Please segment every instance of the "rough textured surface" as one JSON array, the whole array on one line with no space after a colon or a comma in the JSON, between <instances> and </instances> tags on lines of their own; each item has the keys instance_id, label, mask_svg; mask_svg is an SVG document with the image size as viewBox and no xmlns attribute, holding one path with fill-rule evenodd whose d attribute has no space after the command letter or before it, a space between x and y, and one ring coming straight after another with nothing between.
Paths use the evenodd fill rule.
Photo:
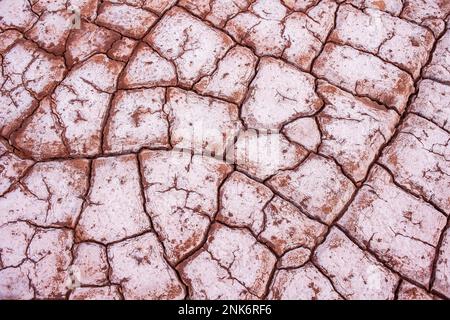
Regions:
<instances>
[{"instance_id":1,"label":"rough textured surface","mask_svg":"<svg viewBox=\"0 0 450 320\"><path fill-rule=\"evenodd\" d=\"M338 43L347 44L355 48L372 53L385 60L397 65L401 68L412 74L414 78L418 77L422 66L427 62L428 55L433 43L433 34L429 31L399 18L393 17L389 14L373 9L368 9L363 12L349 5L341 6L337 15L336 27L333 31L329 39Z\"/></svg>"},{"instance_id":2,"label":"rough textured surface","mask_svg":"<svg viewBox=\"0 0 450 320\"><path fill-rule=\"evenodd\" d=\"M72 300L120 300L121 296L119 290L117 286L108 286L104 287L81 287L77 288L70 294L69 299Z\"/></svg>"},{"instance_id":3,"label":"rough textured surface","mask_svg":"<svg viewBox=\"0 0 450 320\"><path fill-rule=\"evenodd\" d=\"M263 245L257 242L255 238L246 230L229 228L220 224L213 224L208 238L204 246L194 255L183 262L179 267L182 278L186 280L193 291L193 299L227 299L248 298L253 299L262 297L276 260L275 256Z\"/></svg>"},{"instance_id":4,"label":"rough textured surface","mask_svg":"<svg viewBox=\"0 0 450 320\"><path fill-rule=\"evenodd\" d=\"M254 76L257 59L250 49L244 47L236 46L229 51L218 64L215 72L210 75L204 77L194 85L195 90L203 94L215 96L236 103L240 103L244 98L250 81Z\"/></svg>"},{"instance_id":5,"label":"rough textured surface","mask_svg":"<svg viewBox=\"0 0 450 320\"><path fill-rule=\"evenodd\" d=\"M337 229L333 228L324 243L318 247L313 259L323 270L323 271L334 283L336 289L347 299L393 299L398 280L398 276L376 261L372 255L362 250L355 244L343 233ZM349 261L355 261L350 264Z\"/></svg>"},{"instance_id":6,"label":"rough textured surface","mask_svg":"<svg viewBox=\"0 0 450 320\"><path fill-rule=\"evenodd\" d=\"M295 167L302 160L306 157L307 153L305 149L298 145L290 142L280 134L274 133L265 133L250 129L250 130L240 133L234 146L234 158L237 168L258 179L263 180L267 179L280 171Z\"/></svg>"},{"instance_id":7,"label":"rough textured surface","mask_svg":"<svg viewBox=\"0 0 450 320\"><path fill-rule=\"evenodd\" d=\"M271 0L256 0L249 6L227 21L225 28L237 41L253 48L258 55L270 55L283 58L304 70L309 68L313 59L321 49L322 44L333 25L335 11L337 7L335 1L325 0L319 1L316 6L302 12L300 8L294 8L299 12L289 12L287 1Z\"/></svg>"},{"instance_id":8,"label":"rough textured surface","mask_svg":"<svg viewBox=\"0 0 450 320\"><path fill-rule=\"evenodd\" d=\"M350 199L355 188L351 181L341 173L340 169L332 160L316 155L311 155L295 169L283 171L269 180L270 185L311 215L328 224L332 222Z\"/></svg>"},{"instance_id":9,"label":"rough textured surface","mask_svg":"<svg viewBox=\"0 0 450 320\"><path fill-rule=\"evenodd\" d=\"M169 260L174 263L178 262L201 243L211 221L218 209L217 196L217 188L231 170L229 165L209 157L193 156L189 153L184 152L144 151L140 156L142 167L143 185L146 200L145 207L153 222L155 230L163 240Z\"/></svg>"},{"instance_id":10,"label":"rough textured surface","mask_svg":"<svg viewBox=\"0 0 450 320\"><path fill-rule=\"evenodd\" d=\"M91 183L89 192L86 196L85 206L82 211L80 219L76 229L78 237L83 240L93 240L104 243L108 243L132 236L150 228L150 222L142 206L143 200L143 196L139 190L140 186L137 161L135 155L127 155L114 158L101 158L93 161L91 177Z\"/></svg>"},{"instance_id":11,"label":"rough textured surface","mask_svg":"<svg viewBox=\"0 0 450 320\"><path fill-rule=\"evenodd\" d=\"M395 125L398 121L398 116L393 110L389 110L382 106L367 99L361 98L356 98L351 95L328 84L321 83L318 88L319 91L325 101L325 107L321 113L317 117L322 134L321 144L319 150L322 154L331 156L341 165L343 170L355 180L359 181L363 180L366 175L368 167L373 161L383 144L387 142L394 132Z\"/></svg>"},{"instance_id":12,"label":"rough textured surface","mask_svg":"<svg viewBox=\"0 0 450 320\"><path fill-rule=\"evenodd\" d=\"M148 233L141 236L112 245L108 250L108 257L110 261L112 271L111 276L111 282L120 284L123 290L124 297L128 299L179 299L184 297L184 288L178 279L176 274L164 258L163 253L163 248L153 233Z\"/></svg>"},{"instance_id":13,"label":"rough textured surface","mask_svg":"<svg viewBox=\"0 0 450 320\"><path fill-rule=\"evenodd\" d=\"M419 92L411 106L411 111L431 121L447 131L450 131L450 86L432 80L426 79L419 84Z\"/></svg>"},{"instance_id":14,"label":"rough textured surface","mask_svg":"<svg viewBox=\"0 0 450 320\"><path fill-rule=\"evenodd\" d=\"M307 300L332 300L341 299L339 294L334 290L330 281L316 268L312 264L308 264L301 268L290 270L280 270L276 272L274 279L268 298L271 299Z\"/></svg>"},{"instance_id":15,"label":"rough textured surface","mask_svg":"<svg viewBox=\"0 0 450 320\"><path fill-rule=\"evenodd\" d=\"M40 163L35 164L23 178L16 183L12 184L8 190L0 199L2 214L0 220L1 224L18 220L23 220L43 226L61 226L73 228L76 223L83 206L83 198L87 191L89 180L88 182L89 162L86 160L66 160L50 162Z\"/></svg>"},{"instance_id":16,"label":"rough textured surface","mask_svg":"<svg viewBox=\"0 0 450 320\"><path fill-rule=\"evenodd\" d=\"M322 240L322 236L325 232L326 228L325 226L307 217L291 204L276 196L267 206L264 211L265 215L265 225L264 230L260 233L259 238L266 243L279 255L283 254L288 250L298 247L314 248L318 241Z\"/></svg>"},{"instance_id":17,"label":"rough textured surface","mask_svg":"<svg viewBox=\"0 0 450 320\"><path fill-rule=\"evenodd\" d=\"M450 187L450 168L449 164L450 156L450 134L432 123L422 118L415 115L408 115L403 124L400 126L398 134L391 145L387 146L381 158L381 163L387 166L392 172L397 182L409 190L423 197L437 206L447 214L450 214L450 195L448 191Z\"/></svg>"},{"instance_id":18,"label":"rough textured surface","mask_svg":"<svg viewBox=\"0 0 450 320\"><path fill-rule=\"evenodd\" d=\"M274 195L269 188L255 181L243 174L238 172L233 172L221 187L220 194L220 209L217 215L216 219L230 226L237 227L245 227L249 229L256 235L262 232L264 225L264 221L265 217L264 210Z\"/></svg>"},{"instance_id":19,"label":"rough textured surface","mask_svg":"<svg viewBox=\"0 0 450 320\"><path fill-rule=\"evenodd\" d=\"M2 71L0 75L1 83L0 99L2 106L0 113L0 119L1 135L8 136L13 130L18 128L25 118L31 114L36 107L39 100L50 94L58 83L62 80L66 70L62 57L53 56L37 46L33 42L23 40L19 38L4 49L1 53L1 59Z\"/></svg>"},{"instance_id":20,"label":"rough textured surface","mask_svg":"<svg viewBox=\"0 0 450 320\"><path fill-rule=\"evenodd\" d=\"M177 148L191 150L197 153L205 153L213 155L222 155L237 135L241 127L238 115L238 109L236 105L224 101L198 95L192 92L179 89L175 89L169 88L167 94L167 103L164 107L170 125L171 144Z\"/></svg>"},{"instance_id":21,"label":"rough textured surface","mask_svg":"<svg viewBox=\"0 0 450 320\"><path fill-rule=\"evenodd\" d=\"M433 289L438 292L444 294L448 297L450 294L449 276L450 266L450 261L449 257L450 253L450 233L448 228L444 235L441 246L440 251L439 249L437 264L435 277L435 281L433 285Z\"/></svg>"},{"instance_id":22,"label":"rough textured surface","mask_svg":"<svg viewBox=\"0 0 450 320\"><path fill-rule=\"evenodd\" d=\"M405 109L409 95L413 92L413 81L410 75L397 67L382 60L378 57L372 54L360 51L348 45L337 45L331 42L326 44L323 51L316 61L313 67L313 73L318 77L323 78L357 95L366 96L401 112Z\"/></svg>"},{"instance_id":23,"label":"rough textured surface","mask_svg":"<svg viewBox=\"0 0 450 320\"><path fill-rule=\"evenodd\" d=\"M262 58L258 66L256 76L249 88L248 98L244 103L242 107L242 117L246 125L252 128L279 129L283 124L300 116L311 115L321 107L322 103L314 89L314 78L310 75L300 71L284 62L273 58Z\"/></svg>"},{"instance_id":24,"label":"rough textured surface","mask_svg":"<svg viewBox=\"0 0 450 320\"><path fill-rule=\"evenodd\" d=\"M395 270L421 284L428 286L432 271L434 257L439 239L447 220L445 216L428 204L423 202L399 188L392 181L392 177L381 167L375 166L365 184L359 191L355 199L338 223L361 243Z\"/></svg>"},{"instance_id":25,"label":"rough textured surface","mask_svg":"<svg viewBox=\"0 0 450 320\"><path fill-rule=\"evenodd\" d=\"M429 294L424 290L408 282L404 281L400 286L398 294L398 299L401 300L433 300L434 298L433 296Z\"/></svg>"},{"instance_id":26,"label":"rough textured surface","mask_svg":"<svg viewBox=\"0 0 450 320\"><path fill-rule=\"evenodd\" d=\"M178 80L181 85L191 86L202 77L214 71L216 63L223 58L229 48L233 45L233 41L226 34L215 29L210 28L207 24L189 14L180 8L176 7L168 11L146 38L145 41L153 47L166 59L172 62L176 67Z\"/></svg>"},{"instance_id":27,"label":"rough textured surface","mask_svg":"<svg viewBox=\"0 0 450 320\"><path fill-rule=\"evenodd\" d=\"M165 97L165 88L154 88L152 89L142 89L119 91L115 94L105 128L106 132L103 148L104 152L119 153L130 151L137 151L143 147L169 147L168 125L168 120L163 108Z\"/></svg>"},{"instance_id":28,"label":"rough textured surface","mask_svg":"<svg viewBox=\"0 0 450 320\"><path fill-rule=\"evenodd\" d=\"M434 79L444 82L448 83L450 80L450 69L449 71L450 64L449 57L450 53L448 48L450 43L450 31L447 30L437 45L431 60L429 64L425 69L425 76Z\"/></svg>"},{"instance_id":29,"label":"rough textured surface","mask_svg":"<svg viewBox=\"0 0 450 320\"><path fill-rule=\"evenodd\" d=\"M425 300L450 299L450 1L444 0L12 0L0 0L0 299L69 299L73 300L162 299L372 299Z\"/></svg>"}]
</instances>

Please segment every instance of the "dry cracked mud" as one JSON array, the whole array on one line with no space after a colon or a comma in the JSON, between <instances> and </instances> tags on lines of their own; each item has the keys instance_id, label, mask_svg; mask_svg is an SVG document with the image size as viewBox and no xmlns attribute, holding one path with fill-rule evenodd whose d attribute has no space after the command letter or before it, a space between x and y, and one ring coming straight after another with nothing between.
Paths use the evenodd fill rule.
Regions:
<instances>
[{"instance_id":1,"label":"dry cracked mud","mask_svg":"<svg viewBox=\"0 0 450 320\"><path fill-rule=\"evenodd\" d=\"M450 299L450 0L0 0L0 299Z\"/></svg>"}]
</instances>

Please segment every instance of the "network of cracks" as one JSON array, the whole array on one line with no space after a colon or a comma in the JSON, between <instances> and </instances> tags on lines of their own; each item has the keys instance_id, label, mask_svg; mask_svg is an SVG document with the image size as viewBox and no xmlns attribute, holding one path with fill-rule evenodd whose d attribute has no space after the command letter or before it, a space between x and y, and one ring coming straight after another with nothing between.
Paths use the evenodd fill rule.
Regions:
<instances>
[{"instance_id":1,"label":"network of cracks","mask_svg":"<svg viewBox=\"0 0 450 320\"><path fill-rule=\"evenodd\" d=\"M0 0L0 299L450 299L450 1L444 0Z\"/></svg>"}]
</instances>

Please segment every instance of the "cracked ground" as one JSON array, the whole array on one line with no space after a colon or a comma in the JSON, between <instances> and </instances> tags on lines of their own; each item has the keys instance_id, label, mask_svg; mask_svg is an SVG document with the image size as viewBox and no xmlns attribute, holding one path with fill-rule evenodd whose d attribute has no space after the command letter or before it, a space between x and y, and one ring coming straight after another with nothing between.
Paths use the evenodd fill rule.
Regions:
<instances>
[{"instance_id":1,"label":"cracked ground","mask_svg":"<svg viewBox=\"0 0 450 320\"><path fill-rule=\"evenodd\" d=\"M0 0L0 299L450 299L450 0Z\"/></svg>"}]
</instances>

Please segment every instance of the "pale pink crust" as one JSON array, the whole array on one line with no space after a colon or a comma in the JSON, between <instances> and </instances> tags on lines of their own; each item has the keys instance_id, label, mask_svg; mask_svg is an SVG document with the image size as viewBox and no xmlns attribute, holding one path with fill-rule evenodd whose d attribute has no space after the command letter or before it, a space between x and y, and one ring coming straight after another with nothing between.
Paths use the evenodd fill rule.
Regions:
<instances>
[{"instance_id":1,"label":"pale pink crust","mask_svg":"<svg viewBox=\"0 0 450 320\"><path fill-rule=\"evenodd\" d=\"M406 1L400 17L420 23L429 27L435 32L436 36L438 36L442 30L443 20L447 17L450 12L450 3L445 0L426 0L422 1Z\"/></svg>"},{"instance_id":2,"label":"pale pink crust","mask_svg":"<svg viewBox=\"0 0 450 320\"><path fill-rule=\"evenodd\" d=\"M334 289L331 282L312 264L308 263L303 268L288 270L280 270L276 272L269 292L268 299L273 300L340 300L343 298Z\"/></svg>"},{"instance_id":3,"label":"pale pink crust","mask_svg":"<svg viewBox=\"0 0 450 320\"><path fill-rule=\"evenodd\" d=\"M83 242L74 246L73 250L74 254L73 261L71 267L75 280L80 285L91 285L98 286L106 284L108 281L108 264L107 260L106 247L99 245L101 244L87 242Z\"/></svg>"},{"instance_id":4,"label":"pale pink crust","mask_svg":"<svg viewBox=\"0 0 450 320\"><path fill-rule=\"evenodd\" d=\"M446 132L427 120L415 115L408 115L402 124L398 134L392 143L386 147L380 160L393 174L395 181L414 193L419 195L428 201L436 205L448 215L450 212L450 195L448 191L450 187L450 172L448 164L449 158L449 143L450 135Z\"/></svg>"},{"instance_id":5,"label":"pale pink crust","mask_svg":"<svg viewBox=\"0 0 450 320\"><path fill-rule=\"evenodd\" d=\"M368 99L361 98L357 98L331 85L324 83L319 83L318 91L325 101L325 108L317 117L322 134L321 138L320 153L332 157L342 165L344 171L348 174L356 181L360 181L364 179L370 165L378 154L379 150L386 144L394 132L395 126L398 122L399 118L396 112L374 102Z\"/></svg>"},{"instance_id":6,"label":"pale pink crust","mask_svg":"<svg viewBox=\"0 0 450 320\"><path fill-rule=\"evenodd\" d=\"M27 170L33 163L32 161L22 159L6 149L0 141L0 194L4 194L8 189L24 175Z\"/></svg>"},{"instance_id":7,"label":"pale pink crust","mask_svg":"<svg viewBox=\"0 0 450 320\"><path fill-rule=\"evenodd\" d=\"M202 251L181 263L177 268L182 276L184 282L188 283L190 288L193 299L200 300L220 300L237 299L242 300L246 299L253 300L259 298L250 292L239 279L235 279L225 267L207 251Z\"/></svg>"},{"instance_id":8,"label":"pale pink crust","mask_svg":"<svg viewBox=\"0 0 450 320\"><path fill-rule=\"evenodd\" d=\"M177 267L183 280L189 285L193 299L260 299L264 295L268 281L274 267L276 259L269 249L257 242L247 229L233 229L220 224L213 224L206 243L197 253L181 263Z\"/></svg>"},{"instance_id":9,"label":"pale pink crust","mask_svg":"<svg viewBox=\"0 0 450 320\"><path fill-rule=\"evenodd\" d=\"M372 170L369 177L344 215L338 223L365 247L369 249L390 267L409 279L428 287L432 271L434 258L440 235L447 222L447 218L441 213L428 204L402 190L394 184L391 175L379 166L375 166Z\"/></svg>"},{"instance_id":10,"label":"pale pink crust","mask_svg":"<svg viewBox=\"0 0 450 320\"><path fill-rule=\"evenodd\" d=\"M287 7L292 10L297 11L301 11L303 12L316 5L321 0L282 0L281 2ZM341 1L336 1L339 2Z\"/></svg>"},{"instance_id":11,"label":"pale pink crust","mask_svg":"<svg viewBox=\"0 0 450 320\"><path fill-rule=\"evenodd\" d=\"M223 28L228 20L242 11L249 7L252 2L251 0L223 0L219 1L209 0L182 0L178 1L178 5L183 7L187 10L218 27Z\"/></svg>"},{"instance_id":12,"label":"pale pink crust","mask_svg":"<svg viewBox=\"0 0 450 320\"><path fill-rule=\"evenodd\" d=\"M61 299L65 297L68 291L69 275L68 271L71 260L71 248L73 244L73 232L66 229L37 229L27 249L28 265L28 277L37 299Z\"/></svg>"},{"instance_id":13,"label":"pale pink crust","mask_svg":"<svg viewBox=\"0 0 450 320\"><path fill-rule=\"evenodd\" d=\"M72 14L65 10L52 12L44 11L37 21L30 30L26 32L26 36L35 42L41 47L50 52L59 55L65 52L65 45L71 29Z\"/></svg>"},{"instance_id":14,"label":"pale pink crust","mask_svg":"<svg viewBox=\"0 0 450 320\"><path fill-rule=\"evenodd\" d=\"M0 109L0 131L3 136L7 136L15 129L19 127L25 117L30 115L37 106L38 100L51 93L59 81L63 79L65 72L64 59L56 57L41 50L34 44L28 41L22 40L18 40L4 52L0 58L2 69L0 76L2 87L0 91L0 102L2 106Z\"/></svg>"},{"instance_id":15,"label":"pale pink crust","mask_svg":"<svg viewBox=\"0 0 450 320\"><path fill-rule=\"evenodd\" d=\"M431 31L411 23L374 9L368 9L364 11L360 11L349 5L344 5L339 8L337 16L336 27L328 40L352 46L354 48L368 52L396 65L409 72L415 79L419 76L421 67L427 62L428 54L432 47L434 41L434 37Z\"/></svg>"},{"instance_id":16,"label":"pale pink crust","mask_svg":"<svg viewBox=\"0 0 450 320\"><path fill-rule=\"evenodd\" d=\"M154 50L144 43L137 44L137 46L132 55L130 56L129 61L122 75L119 80L119 88L129 89L130 88L152 87L159 86L169 86L177 84L177 79L175 66L171 61L167 60Z\"/></svg>"},{"instance_id":17,"label":"pale pink crust","mask_svg":"<svg viewBox=\"0 0 450 320\"><path fill-rule=\"evenodd\" d=\"M145 39L161 56L175 64L179 83L185 86L191 86L202 77L211 73L216 67L217 62L224 56L227 51L233 44L231 38L224 33L217 30L209 26L202 21L196 18L179 7L174 7L167 12Z\"/></svg>"},{"instance_id":18,"label":"pale pink crust","mask_svg":"<svg viewBox=\"0 0 450 320\"><path fill-rule=\"evenodd\" d=\"M117 78L123 67L123 63L111 60L106 55L98 54L73 68L61 84L57 87L53 96L53 100L55 104L55 114L64 130L64 138L71 155L86 156L91 156L100 153L102 134L102 123L105 119L112 96L116 89Z\"/></svg>"},{"instance_id":19,"label":"pale pink crust","mask_svg":"<svg viewBox=\"0 0 450 320\"><path fill-rule=\"evenodd\" d=\"M292 170L288 170L278 173L267 182L279 192L302 208L306 212L310 215L319 219L326 224L330 224L339 214L351 197L355 189L355 187L349 179L342 174L338 166L332 160L316 155L310 155L300 166Z\"/></svg>"},{"instance_id":20,"label":"pale pink crust","mask_svg":"<svg viewBox=\"0 0 450 320\"><path fill-rule=\"evenodd\" d=\"M104 1L99 8L99 13L96 20L96 23L118 32L125 36L136 39L140 39L145 36L157 19L156 15L148 11L130 5L114 3L108 1Z\"/></svg>"},{"instance_id":21,"label":"pale pink crust","mask_svg":"<svg viewBox=\"0 0 450 320\"><path fill-rule=\"evenodd\" d=\"M415 98L411 105L409 110L431 121L447 131L450 131L450 85L446 85L429 79L426 79L420 82L418 95Z\"/></svg>"},{"instance_id":22,"label":"pale pink crust","mask_svg":"<svg viewBox=\"0 0 450 320\"><path fill-rule=\"evenodd\" d=\"M107 54L112 59L118 60L124 62L128 62L133 52L133 51L138 43L139 42L131 38L123 37L121 39L117 40L111 45Z\"/></svg>"},{"instance_id":23,"label":"pale pink crust","mask_svg":"<svg viewBox=\"0 0 450 320\"><path fill-rule=\"evenodd\" d=\"M302 72L290 65L280 60L272 58L262 58L258 66L256 76L250 86L248 96L242 107L242 118L246 124L251 128L280 129L283 124L298 117L314 114L322 105L322 101L318 96L314 90L314 78L309 74Z\"/></svg>"},{"instance_id":24,"label":"pale pink crust","mask_svg":"<svg viewBox=\"0 0 450 320\"><path fill-rule=\"evenodd\" d=\"M284 126L282 132L292 141L302 146L310 151L317 151L318 147L321 142L321 133L319 129L318 125L315 119L311 117L307 117L303 118L300 118L289 123Z\"/></svg>"},{"instance_id":25,"label":"pale pink crust","mask_svg":"<svg viewBox=\"0 0 450 320\"><path fill-rule=\"evenodd\" d=\"M402 281L398 293L398 300L435 300L436 298L432 295L428 293L423 289L416 286L406 281Z\"/></svg>"},{"instance_id":26,"label":"pale pink crust","mask_svg":"<svg viewBox=\"0 0 450 320\"><path fill-rule=\"evenodd\" d=\"M67 41L65 56L67 64L70 66L85 60L96 53L106 53L116 41L120 40L120 35L117 33L108 29L100 27L94 24L82 21L79 29L74 29L70 34Z\"/></svg>"},{"instance_id":27,"label":"pale pink crust","mask_svg":"<svg viewBox=\"0 0 450 320\"><path fill-rule=\"evenodd\" d=\"M302 266L306 263L307 263L309 259L311 254L311 250L303 247L299 247L288 251L283 254L279 259L277 264L277 268L280 269L285 269L298 268Z\"/></svg>"},{"instance_id":28,"label":"pale pink crust","mask_svg":"<svg viewBox=\"0 0 450 320\"><path fill-rule=\"evenodd\" d=\"M34 298L34 290L28 278L29 274L29 269L31 266L29 262L24 262L21 266L17 267L5 268L0 271L0 299L5 300L30 300Z\"/></svg>"},{"instance_id":29,"label":"pale pink crust","mask_svg":"<svg viewBox=\"0 0 450 320\"><path fill-rule=\"evenodd\" d=\"M42 14L43 12L47 12L66 11L71 14L75 15L79 14L81 18L83 18L89 21L93 21L96 17L97 13L98 4L100 0L32 0L32 10L38 14Z\"/></svg>"},{"instance_id":30,"label":"pale pink crust","mask_svg":"<svg viewBox=\"0 0 450 320\"><path fill-rule=\"evenodd\" d=\"M264 209L265 217L265 222L264 227L258 238L269 246L280 256L287 251L301 246L311 249L315 247L322 239L327 229L326 226L305 216L302 212L293 205L279 197L274 197Z\"/></svg>"},{"instance_id":31,"label":"pale pink crust","mask_svg":"<svg viewBox=\"0 0 450 320\"><path fill-rule=\"evenodd\" d=\"M385 62L379 58L371 54L359 51L349 46L328 43L314 64L313 69L313 74L321 78L324 78L334 84L359 96L366 96L389 107L394 108L401 113L405 108L409 97L413 90L413 80L409 74L393 65Z\"/></svg>"},{"instance_id":32,"label":"pale pink crust","mask_svg":"<svg viewBox=\"0 0 450 320\"><path fill-rule=\"evenodd\" d=\"M401 13L403 6L402 0L347 0L346 2L351 4L356 7L360 9L372 8L392 14L393 16L397 16Z\"/></svg>"},{"instance_id":33,"label":"pale pink crust","mask_svg":"<svg viewBox=\"0 0 450 320\"><path fill-rule=\"evenodd\" d=\"M30 1L24 0L4 0L0 2L0 30L11 28L15 28L22 32L27 30L32 27L39 17L33 12L30 5Z\"/></svg>"},{"instance_id":34,"label":"pale pink crust","mask_svg":"<svg viewBox=\"0 0 450 320\"><path fill-rule=\"evenodd\" d=\"M429 78L449 84L450 82L450 62L449 57L448 48L450 44L450 29L445 32L445 33L442 37L437 44L435 49L430 63L425 67L424 76Z\"/></svg>"},{"instance_id":35,"label":"pale pink crust","mask_svg":"<svg viewBox=\"0 0 450 320\"><path fill-rule=\"evenodd\" d=\"M222 186L220 192L220 209L215 219L222 222L227 225L237 227L244 227L248 228L256 235L262 231L264 226L264 209L273 196L273 193L266 186L251 179L239 172L233 172Z\"/></svg>"},{"instance_id":36,"label":"pale pink crust","mask_svg":"<svg viewBox=\"0 0 450 320\"><path fill-rule=\"evenodd\" d=\"M319 53L328 33L333 28L335 11L338 5L333 1L329 0L322 0L304 12L289 12L288 8L279 0L257 0L250 5L247 10L241 12L233 17L226 23L225 28L238 42L253 48L257 54L261 56L266 55L278 57L282 57L304 70L309 70L311 63L317 54Z\"/></svg>"},{"instance_id":37,"label":"pale pink crust","mask_svg":"<svg viewBox=\"0 0 450 320\"><path fill-rule=\"evenodd\" d=\"M114 244L108 248L108 258L110 262L111 272L111 281L121 285L123 295L125 299L136 300L148 299L155 300L172 300L185 298L185 290L176 273L164 258L163 248L156 236L152 233L147 233L140 236Z\"/></svg>"},{"instance_id":38,"label":"pale pink crust","mask_svg":"<svg viewBox=\"0 0 450 320\"><path fill-rule=\"evenodd\" d=\"M23 261L27 259L27 248L35 233L35 228L25 222L12 222L3 224L0 228L0 269L11 267L15 267L21 265Z\"/></svg>"},{"instance_id":39,"label":"pale pink crust","mask_svg":"<svg viewBox=\"0 0 450 320\"><path fill-rule=\"evenodd\" d=\"M336 290L347 299L354 299L358 300L363 299L375 300L382 299L393 299L399 278L398 276L382 265L372 256L368 253L362 250L355 244L343 233L336 228L332 228L325 241L317 249L314 255L313 259L333 283Z\"/></svg>"},{"instance_id":40,"label":"pale pink crust","mask_svg":"<svg viewBox=\"0 0 450 320\"><path fill-rule=\"evenodd\" d=\"M23 179L0 198L0 205L3 209L3 213L0 217L0 225L9 222L20 220L28 221L41 226L73 227L81 210L84 195L87 191L88 183L88 176L89 164L88 160L83 160L71 160L40 163L35 164L27 175Z\"/></svg>"},{"instance_id":41,"label":"pale pink crust","mask_svg":"<svg viewBox=\"0 0 450 320\"><path fill-rule=\"evenodd\" d=\"M0 32L0 54L4 54L11 46L15 44L15 42L19 40L19 39L23 39L23 35L19 31L11 29L3 32Z\"/></svg>"},{"instance_id":42,"label":"pale pink crust","mask_svg":"<svg viewBox=\"0 0 450 320\"><path fill-rule=\"evenodd\" d=\"M446 296L446 297L450 297L450 230L447 226L447 229L444 234L441 245L438 252L438 259L436 263L435 278L434 283L432 289Z\"/></svg>"},{"instance_id":43,"label":"pale pink crust","mask_svg":"<svg viewBox=\"0 0 450 320\"><path fill-rule=\"evenodd\" d=\"M210 95L230 101L237 104L241 103L245 96L250 81L254 75L257 58L250 49L239 46L235 46L218 62L217 68L213 74L204 77L194 85L195 90L203 94Z\"/></svg>"},{"instance_id":44,"label":"pale pink crust","mask_svg":"<svg viewBox=\"0 0 450 320\"><path fill-rule=\"evenodd\" d=\"M233 143L235 138L242 127L238 114L238 107L234 104L208 97L198 95L190 91L186 91L178 88L169 88L167 92L167 100L163 110L167 114L167 118L170 124L170 133L172 145L178 149L187 149L202 154L219 155L223 155L228 146Z\"/></svg>"},{"instance_id":45,"label":"pale pink crust","mask_svg":"<svg viewBox=\"0 0 450 320\"><path fill-rule=\"evenodd\" d=\"M422 21L421 25L427 28L432 31L436 38L437 37L438 37L445 31L446 27L446 23L443 19L437 18L430 18Z\"/></svg>"},{"instance_id":46,"label":"pale pink crust","mask_svg":"<svg viewBox=\"0 0 450 320\"><path fill-rule=\"evenodd\" d=\"M259 132L251 129L240 133L234 146L234 157L237 168L260 180L264 180L272 176L281 171L294 167L304 159L307 155L307 151L302 147L296 144L290 142L280 134L276 133L272 134L264 132Z\"/></svg>"},{"instance_id":47,"label":"pale pink crust","mask_svg":"<svg viewBox=\"0 0 450 320\"><path fill-rule=\"evenodd\" d=\"M297 66L303 70L310 70L312 62L322 48L328 34L333 27L337 6L336 2L332 0L320 0L315 6L311 6L303 12L298 12L292 13L286 17L284 24L284 29L283 38L287 41L283 50L282 57Z\"/></svg>"},{"instance_id":48,"label":"pale pink crust","mask_svg":"<svg viewBox=\"0 0 450 320\"><path fill-rule=\"evenodd\" d=\"M71 293L68 300L121 300L121 296L119 290L117 286L106 286L102 287L85 287L75 288Z\"/></svg>"},{"instance_id":49,"label":"pale pink crust","mask_svg":"<svg viewBox=\"0 0 450 320\"><path fill-rule=\"evenodd\" d=\"M444 19L450 11L450 5L444 0L430 0L414 1L392 0L347 0L347 2L361 9L365 9L367 8L380 10L401 18L405 21L410 21L416 24L419 24L427 28L433 32L436 38L440 35L445 28L445 24Z\"/></svg>"},{"instance_id":50,"label":"pale pink crust","mask_svg":"<svg viewBox=\"0 0 450 320\"><path fill-rule=\"evenodd\" d=\"M91 187L86 197L86 201L76 230L78 239L83 240L94 240L98 242L107 243L120 240L143 232L150 229L150 221L143 207L144 200L140 188L140 177L138 171L138 162L135 155L125 155L125 156L102 158L93 160L91 176Z\"/></svg>"},{"instance_id":51,"label":"pale pink crust","mask_svg":"<svg viewBox=\"0 0 450 320\"><path fill-rule=\"evenodd\" d=\"M171 7L176 4L177 0L144 0L143 3L142 8L145 9L149 10L156 13L156 14L161 15L167 10Z\"/></svg>"},{"instance_id":52,"label":"pale pink crust","mask_svg":"<svg viewBox=\"0 0 450 320\"><path fill-rule=\"evenodd\" d=\"M154 13L159 16L162 15L162 14L176 3L176 0L110 0L108 1L112 3L125 4L135 7L136 8L147 10Z\"/></svg>"},{"instance_id":53,"label":"pale pink crust","mask_svg":"<svg viewBox=\"0 0 450 320\"><path fill-rule=\"evenodd\" d=\"M34 112L32 116L27 119L18 130L11 135L11 140L14 146L20 150L25 154L30 156L37 160L52 158L63 157L69 155L69 150L64 140L64 128L61 124L58 116L56 113L56 108L55 103L49 96L40 101L38 109Z\"/></svg>"},{"instance_id":54,"label":"pale pink crust","mask_svg":"<svg viewBox=\"0 0 450 320\"><path fill-rule=\"evenodd\" d=\"M143 147L159 148L160 147L169 147L168 126L168 122L163 107L165 96L165 88L154 88L152 89L140 89L134 90L118 91L115 95L112 102L108 121L105 128L105 137L103 149L105 153L121 153L129 151L137 151Z\"/></svg>"},{"instance_id":55,"label":"pale pink crust","mask_svg":"<svg viewBox=\"0 0 450 320\"><path fill-rule=\"evenodd\" d=\"M231 171L231 166L209 157L193 156L189 152L144 151L140 155L146 200L146 209L151 218L156 232L161 238L166 250L167 257L172 264L178 262L194 249L198 247L202 241L208 228L210 221L218 210L217 198L218 188L221 183Z\"/></svg>"},{"instance_id":56,"label":"pale pink crust","mask_svg":"<svg viewBox=\"0 0 450 320\"><path fill-rule=\"evenodd\" d=\"M68 291L67 285L69 278L68 271L71 259L71 248L73 244L73 235L71 231L66 229L52 229L27 227L25 223L17 224L18 229L14 232L6 236L10 239L6 241L15 241L18 245L11 249L17 254L21 254L21 261L17 261L16 265L0 270L0 299L63 299L66 295ZM6 248L5 256L8 257L8 248ZM2 226L2 234L6 227Z\"/></svg>"}]
</instances>

